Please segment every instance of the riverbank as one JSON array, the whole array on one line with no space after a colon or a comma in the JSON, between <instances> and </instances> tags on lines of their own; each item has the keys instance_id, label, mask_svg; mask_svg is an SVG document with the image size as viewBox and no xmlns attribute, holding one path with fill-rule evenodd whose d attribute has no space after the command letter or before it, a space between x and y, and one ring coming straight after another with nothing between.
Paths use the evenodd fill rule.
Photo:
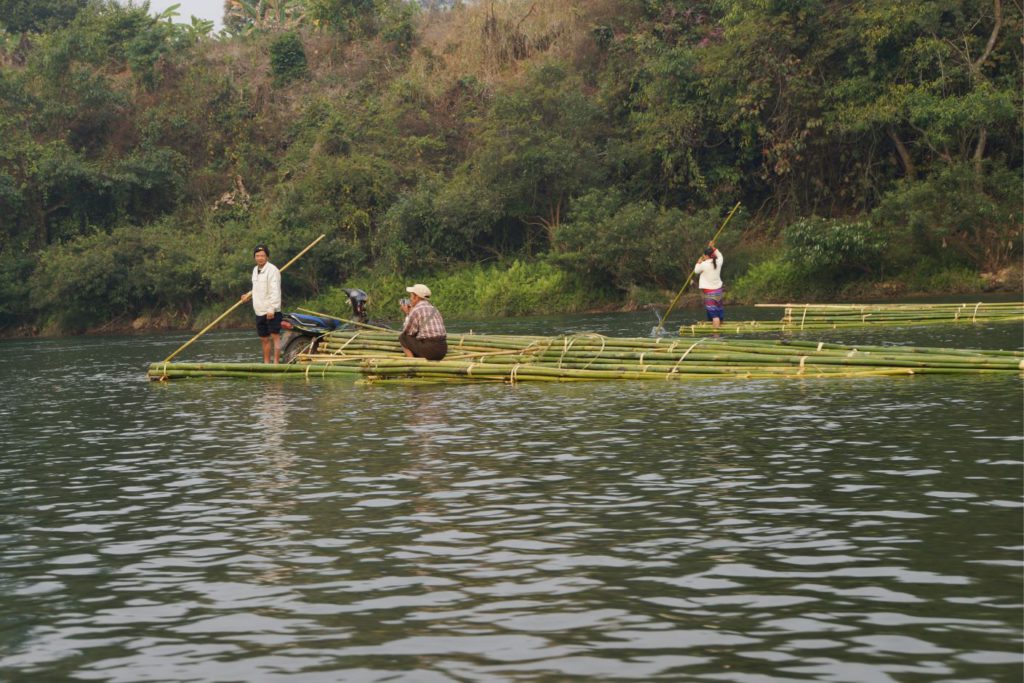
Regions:
<instances>
[{"instance_id":1,"label":"riverbank","mask_svg":"<svg viewBox=\"0 0 1024 683\"><path fill-rule=\"evenodd\" d=\"M208 306L191 319L178 312L153 311L134 317L125 316L79 331L62 330L57 325L26 325L0 330L0 339L65 337L80 334L92 336L147 334L157 332L194 332L201 329L224 311ZM1013 300L1013 295L1021 293L1021 268L1016 268L979 276L986 285L970 292L953 288L949 291L910 291L900 281L882 281L858 288L858 296L842 299L844 303L964 301L968 300L991 301ZM497 314L501 317L520 317L555 314L606 313L664 310L675 294L669 291L657 292L634 292L624 299L597 302L582 308L570 308L554 311L544 307L533 309L519 305L513 315ZM302 307L344 317L348 315L346 304L331 294L312 300L297 302L293 308ZM700 317L701 299L696 293L690 292L681 297L676 309L679 314ZM247 309L238 311L221 322L217 329L249 329L251 322ZM495 317L495 314L467 314L464 306L449 307L440 296L438 303L451 319L468 320ZM791 303L797 299L752 300L730 297L729 304L736 306L749 306L759 303ZM400 324L401 318L394 314L389 320L395 325ZM376 312L381 313L382 305L378 302ZM480 303L471 308L480 311Z\"/></svg>"}]
</instances>

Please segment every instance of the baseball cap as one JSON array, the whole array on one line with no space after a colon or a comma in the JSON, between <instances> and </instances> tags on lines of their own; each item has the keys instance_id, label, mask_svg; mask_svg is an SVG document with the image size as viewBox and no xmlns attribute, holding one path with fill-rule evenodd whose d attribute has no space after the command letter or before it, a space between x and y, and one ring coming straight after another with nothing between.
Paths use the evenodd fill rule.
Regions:
<instances>
[{"instance_id":1,"label":"baseball cap","mask_svg":"<svg viewBox=\"0 0 1024 683\"><path fill-rule=\"evenodd\" d=\"M406 288L406 291L424 299L429 299L431 295L431 290L426 285L418 283Z\"/></svg>"}]
</instances>

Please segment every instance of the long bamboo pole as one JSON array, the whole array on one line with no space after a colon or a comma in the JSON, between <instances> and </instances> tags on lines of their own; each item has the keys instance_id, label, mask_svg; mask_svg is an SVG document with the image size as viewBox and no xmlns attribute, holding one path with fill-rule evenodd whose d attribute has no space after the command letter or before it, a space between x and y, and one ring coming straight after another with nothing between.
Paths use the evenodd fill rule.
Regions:
<instances>
[{"instance_id":1,"label":"long bamboo pole","mask_svg":"<svg viewBox=\"0 0 1024 683\"><path fill-rule=\"evenodd\" d=\"M322 313L299 307L297 310L305 312L314 315L339 321L345 323L354 325L371 330L387 332L393 332L388 328L382 327L343 318L324 313Z\"/></svg>"},{"instance_id":2,"label":"long bamboo pole","mask_svg":"<svg viewBox=\"0 0 1024 683\"><path fill-rule=\"evenodd\" d=\"M655 330L655 334L660 334L664 333L664 323L673 309L680 297L687 288L692 280L694 272L692 268L690 273L684 284L670 304L664 315L659 318L659 322ZM737 202L736 204L726 217L721 226L710 241L712 243L716 241L739 207L741 202Z\"/></svg>"},{"instance_id":3,"label":"long bamboo pole","mask_svg":"<svg viewBox=\"0 0 1024 683\"><path fill-rule=\"evenodd\" d=\"M749 321L736 321L717 328L714 332L774 332L823 330L865 327L1016 322L1024 319L1024 302L904 304L756 304L762 308L782 308L784 312L781 320ZM701 321L681 326L678 333L695 335L711 328L708 323Z\"/></svg>"},{"instance_id":4,"label":"long bamboo pole","mask_svg":"<svg viewBox=\"0 0 1024 683\"><path fill-rule=\"evenodd\" d=\"M481 358L518 357L553 363L583 359L590 361L634 359L639 363L678 362L684 357L695 360L709 354L753 354L755 358L840 356L850 358L896 359L918 361L923 358L959 362L969 360L984 364L1000 359L1006 365L1017 367L1024 356L1018 351L954 349L860 345L853 347L830 343L793 340L742 340L702 339L692 343L683 339L664 343L644 338L605 338L598 341L578 338L551 339L543 345L532 338L518 339L476 336L473 340L462 335L451 337L452 360L459 356ZM399 356L401 352L393 334L355 333L342 333L326 335L321 344L322 355L340 360L357 356ZM320 355L307 360L320 360Z\"/></svg>"},{"instance_id":5,"label":"long bamboo pole","mask_svg":"<svg viewBox=\"0 0 1024 683\"><path fill-rule=\"evenodd\" d=\"M240 299L226 311L166 358L164 359L163 363L167 363L204 334L215 326L247 300ZM278 270L282 272L285 270L318 243L327 236L322 234Z\"/></svg>"}]
</instances>

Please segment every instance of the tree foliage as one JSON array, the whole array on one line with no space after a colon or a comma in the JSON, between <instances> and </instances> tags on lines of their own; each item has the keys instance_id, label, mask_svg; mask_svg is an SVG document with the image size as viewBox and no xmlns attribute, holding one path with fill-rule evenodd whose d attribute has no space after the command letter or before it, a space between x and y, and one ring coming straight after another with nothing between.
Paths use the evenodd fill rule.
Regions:
<instances>
[{"instance_id":1,"label":"tree foliage","mask_svg":"<svg viewBox=\"0 0 1024 683\"><path fill-rule=\"evenodd\" d=\"M277 82L283 84L306 75L308 69L306 55L300 37L294 32L287 32L276 38L270 45L270 60L272 72Z\"/></svg>"},{"instance_id":2,"label":"tree foliage","mask_svg":"<svg viewBox=\"0 0 1024 683\"><path fill-rule=\"evenodd\" d=\"M184 316L243 287L251 241L266 241L279 254L295 253L321 232L330 235L289 278L291 296L315 295L373 268L394 275L437 272L462 264L533 262L620 293L645 288L675 289L728 207L741 200L749 212L726 235L734 276L746 279L748 291L841 291L845 285L911 271L923 260L951 269L995 270L1019 262L1021 243L1020 11L1001 0L860 0L843 4L827 0L496 0L483 3L410 3L403 0L227 0L224 33L213 40L204 22L175 23L176 11L153 17L146 7L107 1L0 2L0 265L0 325L57 320L71 329L158 308Z\"/></svg>"},{"instance_id":3,"label":"tree foliage","mask_svg":"<svg viewBox=\"0 0 1024 683\"><path fill-rule=\"evenodd\" d=\"M88 0L0 0L0 27L12 33L52 31L67 25L88 4Z\"/></svg>"}]
</instances>

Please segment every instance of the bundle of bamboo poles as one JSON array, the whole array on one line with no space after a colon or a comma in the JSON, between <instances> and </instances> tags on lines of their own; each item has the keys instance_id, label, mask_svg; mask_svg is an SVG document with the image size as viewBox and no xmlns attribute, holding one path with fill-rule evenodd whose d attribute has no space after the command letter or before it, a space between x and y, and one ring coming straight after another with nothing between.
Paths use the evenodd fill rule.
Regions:
<instances>
[{"instance_id":1,"label":"bundle of bamboo poles","mask_svg":"<svg viewBox=\"0 0 1024 683\"><path fill-rule=\"evenodd\" d=\"M908 326L965 323L1014 322L1024 321L1024 302L980 303L953 304L756 304L760 308L783 308L783 314L780 320L724 322L717 332L749 333L754 332L790 332L889 326ZM712 329L709 321L680 326L680 333L692 335L703 334Z\"/></svg>"},{"instance_id":2,"label":"bundle of bamboo poles","mask_svg":"<svg viewBox=\"0 0 1024 683\"><path fill-rule=\"evenodd\" d=\"M1024 352L917 347L867 346L854 347L821 342L765 340L616 338L593 334L552 337L466 334L449 336L449 354L442 362L404 357L395 332L363 331L337 331L322 337L316 354L301 355L295 365L212 363L153 363L147 372L152 379L206 376L239 377L348 377L369 381L464 382L575 381L623 379L648 380L672 380L710 378L843 377L904 374L1018 374L1024 371Z\"/></svg>"}]
</instances>

